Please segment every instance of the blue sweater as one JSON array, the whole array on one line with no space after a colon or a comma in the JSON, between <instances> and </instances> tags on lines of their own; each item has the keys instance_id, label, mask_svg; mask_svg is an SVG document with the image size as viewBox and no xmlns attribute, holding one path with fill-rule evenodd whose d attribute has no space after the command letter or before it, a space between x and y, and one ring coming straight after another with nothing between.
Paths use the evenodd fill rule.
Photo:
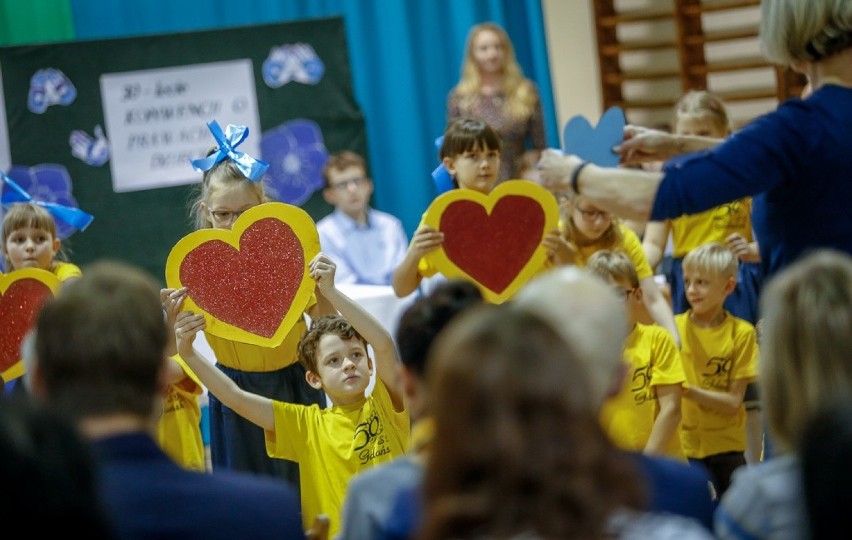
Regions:
<instances>
[{"instance_id":1,"label":"blue sweater","mask_svg":"<svg viewBox=\"0 0 852 540\"><path fill-rule=\"evenodd\" d=\"M852 253L852 118L852 89L825 84L806 100L791 99L781 104L778 109L755 120L713 150L697 154L668 169L658 189L651 215L651 220L661 220L703 211L746 196L753 196L752 222L759 243L764 273L769 275L788 265L804 253L815 248L826 247Z\"/></svg>"}]
</instances>

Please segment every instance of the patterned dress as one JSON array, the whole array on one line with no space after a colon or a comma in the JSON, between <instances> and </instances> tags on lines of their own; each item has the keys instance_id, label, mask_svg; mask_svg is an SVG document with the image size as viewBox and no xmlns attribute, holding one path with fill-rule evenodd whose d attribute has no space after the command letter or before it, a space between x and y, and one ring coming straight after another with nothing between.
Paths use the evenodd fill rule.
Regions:
<instances>
[{"instance_id":1,"label":"patterned dress","mask_svg":"<svg viewBox=\"0 0 852 540\"><path fill-rule=\"evenodd\" d=\"M527 119L516 119L510 116L504 109L504 96L502 92L492 95L480 95L478 100L468 108L462 109L460 96L454 88L450 93L448 99L448 121L464 116L477 118L489 124L501 138L502 144L501 161L499 181L510 179L514 174L514 164L526 149L528 137L533 149L542 149L546 146L542 107L537 87L530 81L535 98L532 113Z\"/></svg>"}]
</instances>

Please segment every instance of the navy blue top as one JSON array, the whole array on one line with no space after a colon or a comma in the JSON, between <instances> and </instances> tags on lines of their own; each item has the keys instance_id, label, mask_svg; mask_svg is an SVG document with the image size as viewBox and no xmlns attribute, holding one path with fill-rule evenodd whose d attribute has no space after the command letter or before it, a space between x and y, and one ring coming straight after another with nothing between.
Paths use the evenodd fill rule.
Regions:
<instances>
[{"instance_id":1,"label":"navy blue top","mask_svg":"<svg viewBox=\"0 0 852 540\"><path fill-rule=\"evenodd\" d=\"M810 249L828 246L852 254L852 89L834 85L824 85L805 100L796 98L785 101L776 110L753 121L711 151L698 154L666 172L657 192L650 220L658 221L703 211L746 196L753 196L752 221L759 244L764 274L769 275L788 265Z\"/></svg>"},{"instance_id":2,"label":"navy blue top","mask_svg":"<svg viewBox=\"0 0 852 540\"><path fill-rule=\"evenodd\" d=\"M267 539L304 539L299 502L292 487L280 480L232 472L201 473L181 468L167 456L150 436L141 432L111 437L95 441L94 448L98 462L103 502L119 536L124 539L231 540L236 538Z\"/></svg>"},{"instance_id":3,"label":"navy blue top","mask_svg":"<svg viewBox=\"0 0 852 540\"><path fill-rule=\"evenodd\" d=\"M647 509L652 512L666 512L696 519L709 530L713 531L713 516L716 504L712 498L710 486L710 475L706 468L699 464L690 464L663 457L653 457L638 453L630 453L638 462L640 474L644 477L648 498Z\"/></svg>"},{"instance_id":4,"label":"navy blue top","mask_svg":"<svg viewBox=\"0 0 852 540\"><path fill-rule=\"evenodd\" d=\"M669 513L695 519L709 531L713 532L713 515L716 505L711 496L709 472L701 465L692 465L669 458L652 457L632 452L628 454L636 460L637 468L646 488L647 500L646 510L655 513ZM422 486L418 485L400 490L379 540L401 540L413 538L415 533L421 522L423 510L420 490Z\"/></svg>"}]
</instances>

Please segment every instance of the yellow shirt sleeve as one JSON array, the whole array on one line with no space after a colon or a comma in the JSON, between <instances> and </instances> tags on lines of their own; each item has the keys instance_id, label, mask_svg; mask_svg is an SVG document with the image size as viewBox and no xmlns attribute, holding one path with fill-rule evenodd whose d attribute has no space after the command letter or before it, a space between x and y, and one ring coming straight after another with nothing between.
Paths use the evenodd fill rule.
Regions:
<instances>
[{"instance_id":1,"label":"yellow shirt sleeve","mask_svg":"<svg viewBox=\"0 0 852 540\"><path fill-rule=\"evenodd\" d=\"M64 262L55 262L53 272L59 280L63 282L73 278L81 277L82 275L81 269L75 264Z\"/></svg>"},{"instance_id":2,"label":"yellow shirt sleeve","mask_svg":"<svg viewBox=\"0 0 852 540\"><path fill-rule=\"evenodd\" d=\"M156 439L165 452L179 464L188 469L202 471L206 469L204 449L201 431L201 412L197 396L202 393L202 387L195 376L179 356L171 357L178 362L188 376L178 383L168 386L163 402L163 412L156 427Z\"/></svg>"},{"instance_id":3,"label":"yellow shirt sleeve","mask_svg":"<svg viewBox=\"0 0 852 540\"><path fill-rule=\"evenodd\" d=\"M275 431L265 431L267 453L272 457L299 462L303 520L306 531L317 514L324 513L331 517L330 537L334 537L339 529L343 500L349 480L359 472L403 455L407 450L409 442L409 420L407 411L395 412L390 397L381 379L377 379L373 393L361 403L351 406L336 406L322 410L316 405L309 406L273 401Z\"/></svg>"}]
</instances>

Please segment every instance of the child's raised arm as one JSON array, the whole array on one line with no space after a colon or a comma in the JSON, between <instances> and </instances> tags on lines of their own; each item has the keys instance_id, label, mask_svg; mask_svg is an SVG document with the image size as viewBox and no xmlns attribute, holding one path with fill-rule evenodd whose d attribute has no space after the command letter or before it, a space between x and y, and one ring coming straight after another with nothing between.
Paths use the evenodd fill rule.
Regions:
<instances>
[{"instance_id":1,"label":"child's raised arm","mask_svg":"<svg viewBox=\"0 0 852 540\"><path fill-rule=\"evenodd\" d=\"M318 288L338 311L367 342L372 348L375 356L377 375L386 387L395 409L400 412L404 408L402 391L398 374L399 364L399 359L395 344L391 335L380 322L361 306L337 289L334 284L335 263L323 253L319 253L310 263L310 276L316 280Z\"/></svg>"},{"instance_id":2,"label":"child's raised arm","mask_svg":"<svg viewBox=\"0 0 852 540\"><path fill-rule=\"evenodd\" d=\"M178 353L192 370L205 387L223 403L238 414L267 431L275 431L272 400L268 398L248 392L242 389L232 380L196 352L193 346L194 339L198 332L204 330L206 324L202 315L187 311L183 311L177 314L174 332L176 339ZM178 303L178 307L182 304L185 295L168 301Z\"/></svg>"},{"instance_id":3,"label":"child's raised arm","mask_svg":"<svg viewBox=\"0 0 852 540\"><path fill-rule=\"evenodd\" d=\"M668 331L673 337L678 348L681 348L681 342L671 307L663 295L652 274L644 278L640 279L640 286L643 292L643 302L651 318L661 327Z\"/></svg>"},{"instance_id":4,"label":"child's raised arm","mask_svg":"<svg viewBox=\"0 0 852 540\"><path fill-rule=\"evenodd\" d=\"M665 254L665 250L669 234L670 226L668 221L654 221L646 223L645 232L642 239L642 247L652 271L655 271L663 259Z\"/></svg>"},{"instance_id":5,"label":"child's raised arm","mask_svg":"<svg viewBox=\"0 0 852 540\"><path fill-rule=\"evenodd\" d=\"M183 287L178 289L170 288L164 288L160 290L160 301L163 307L169 332L167 344L166 353L169 357L177 353L177 346L174 333L176 318L181 306L182 302L175 301L185 296L187 288Z\"/></svg>"},{"instance_id":6,"label":"child's raised arm","mask_svg":"<svg viewBox=\"0 0 852 540\"><path fill-rule=\"evenodd\" d=\"M398 297L404 297L412 293L419 285L423 277L418 270L418 265L421 258L441 245L443 241L443 233L427 226L421 226L413 236L405 256L394 272L392 278L392 284L394 291Z\"/></svg>"}]
</instances>

